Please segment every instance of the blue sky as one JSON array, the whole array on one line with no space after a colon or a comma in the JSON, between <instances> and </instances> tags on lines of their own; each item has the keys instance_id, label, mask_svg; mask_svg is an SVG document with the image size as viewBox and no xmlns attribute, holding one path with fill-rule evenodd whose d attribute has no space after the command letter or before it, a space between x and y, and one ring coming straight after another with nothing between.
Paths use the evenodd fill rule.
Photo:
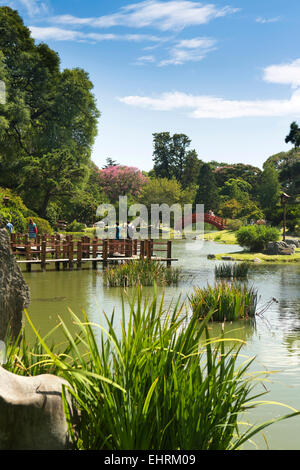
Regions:
<instances>
[{"instance_id":1,"label":"blue sky","mask_svg":"<svg viewBox=\"0 0 300 470\"><path fill-rule=\"evenodd\" d=\"M153 132L185 133L192 140L191 145L204 161L216 160L231 163L243 162L260 167L270 155L292 148L283 142L293 120L300 122L300 61L299 39L300 0L169 0L120 1L116 0L0 0L0 5L8 5L18 10L37 42L43 41L60 54L62 68L81 67L88 72L94 85L94 91L101 114L97 139L94 145L92 159L101 168L108 156L122 164L132 165L147 171L152 168Z\"/></svg>"}]
</instances>

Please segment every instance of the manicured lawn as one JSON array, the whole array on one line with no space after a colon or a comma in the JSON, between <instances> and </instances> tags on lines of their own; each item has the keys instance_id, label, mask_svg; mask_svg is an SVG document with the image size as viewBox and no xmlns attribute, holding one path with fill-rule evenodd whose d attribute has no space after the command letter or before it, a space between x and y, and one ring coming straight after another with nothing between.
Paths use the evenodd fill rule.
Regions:
<instances>
[{"instance_id":1,"label":"manicured lawn","mask_svg":"<svg viewBox=\"0 0 300 470\"><path fill-rule=\"evenodd\" d=\"M209 232L204 234L204 239L207 240L211 240L219 243L230 244L235 244L237 243L235 235L235 232L227 230L222 230L224 231L219 231Z\"/></svg>"},{"instance_id":2,"label":"manicured lawn","mask_svg":"<svg viewBox=\"0 0 300 470\"><path fill-rule=\"evenodd\" d=\"M258 259L265 263L276 263L278 264L283 263L300 262L300 248L297 248L294 255L268 255L261 253L255 253L243 252L231 253L227 254L225 253L216 255L216 259L220 259L221 260L223 256L229 256L235 261L254 261L254 259Z\"/></svg>"}]
</instances>

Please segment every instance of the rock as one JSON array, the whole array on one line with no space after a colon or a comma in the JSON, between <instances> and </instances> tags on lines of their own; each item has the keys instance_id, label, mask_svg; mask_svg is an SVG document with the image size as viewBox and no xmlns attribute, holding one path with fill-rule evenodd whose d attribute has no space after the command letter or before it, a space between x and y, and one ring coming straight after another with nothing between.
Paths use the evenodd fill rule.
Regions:
<instances>
[{"instance_id":1,"label":"rock","mask_svg":"<svg viewBox=\"0 0 300 470\"><path fill-rule=\"evenodd\" d=\"M14 256L11 251L10 246L10 241L6 228L0 228L0 340L4 339L8 329L9 329L13 338L17 338L22 326L22 313L24 309L28 307L30 300L29 289L24 280L23 276Z\"/></svg>"},{"instance_id":2,"label":"rock","mask_svg":"<svg viewBox=\"0 0 300 470\"><path fill-rule=\"evenodd\" d=\"M233 260L233 258L229 256L222 256L221 259L224 260Z\"/></svg>"},{"instance_id":3,"label":"rock","mask_svg":"<svg viewBox=\"0 0 300 470\"><path fill-rule=\"evenodd\" d=\"M291 244L290 245L287 243L282 241L280 242L268 242L266 250L266 254L271 255L291 255L295 253L295 245Z\"/></svg>"},{"instance_id":4,"label":"rock","mask_svg":"<svg viewBox=\"0 0 300 470\"><path fill-rule=\"evenodd\" d=\"M207 259L215 259L216 257L216 255L212 254L208 254L207 257Z\"/></svg>"},{"instance_id":5,"label":"rock","mask_svg":"<svg viewBox=\"0 0 300 470\"><path fill-rule=\"evenodd\" d=\"M64 450L72 447L64 412L61 394L63 384L68 385L66 381L59 377L48 374L30 377L19 376L7 371L0 365L0 450ZM78 415L72 405L71 399L67 391L67 398L72 418L72 422L77 423Z\"/></svg>"},{"instance_id":6,"label":"rock","mask_svg":"<svg viewBox=\"0 0 300 470\"><path fill-rule=\"evenodd\" d=\"M300 247L300 243L299 240L295 239L286 239L285 242L289 245L293 245L297 248L299 248Z\"/></svg>"},{"instance_id":7,"label":"rock","mask_svg":"<svg viewBox=\"0 0 300 470\"><path fill-rule=\"evenodd\" d=\"M259 258L254 258L253 261L255 263L259 263L263 261Z\"/></svg>"}]
</instances>

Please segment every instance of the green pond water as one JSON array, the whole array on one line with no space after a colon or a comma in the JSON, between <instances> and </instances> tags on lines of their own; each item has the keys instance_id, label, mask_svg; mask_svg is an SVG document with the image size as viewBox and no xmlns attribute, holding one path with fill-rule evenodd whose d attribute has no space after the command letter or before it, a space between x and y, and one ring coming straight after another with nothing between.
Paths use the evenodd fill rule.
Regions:
<instances>
[{"instance_id":1,"label":"green pond water","mask_svg":"<svg viewBox=\"0 0 300 470\"><path fill-rule=\"evenodd\" d=\"M260 297L258 310L262 309L272 298L276 299L262 316L257 316L255 324L240 322L225 325L225 330L228 337L240 338L247 342L242 350L241 360L255 356L255 361L251 366L250 373L261 371L271 372L265 380L256 387L257 392L269 391L262 399L290 406L300 410L300 265L295 264L277 265L251 265L248 282L257 289ZM68 307L80 316L83 309L91 321L103 323L103 311L110 315L115 308L115 325L120 317L121 296L122 290L117 288L108 288L103 285L102 268L100 264L97 271L92 270L89 263L83 270L63 271L58 272L49 269L42 273L35 267L31 273L24 272L24 276L30 288L31 294L31 303L29 309L29 314L35 325L44 336L62 317L72 331L72 322ZM158 288L159 295L164 295L165 306L175 303L180 294L183 302L195 286L203 286L214 283L214 267L219 261L207 259L207 254L214 253L234 252L241 248L234 245L223 245L208 241L178 241L173 244L173 256L180 260L173 265L182 266L184 277L177 287ZM254 437L255 444L247 444L244 449L257 449L300 450L300 416L273 425L265 430L264 435ZM258 424L273 418L281 416L292 410L275 404L267 404L250 411L243 419L251 424ZM212 325L211 336L219 335L220 325ZM30 327L26 325L26 333L29 339L34 337ZM152 288L143 288L145 295L152 293ZM63 337L56 333L55 341L60 342ZM132 290L128 289L128 296L132 295Z\"/></svg>"}]
</instances>

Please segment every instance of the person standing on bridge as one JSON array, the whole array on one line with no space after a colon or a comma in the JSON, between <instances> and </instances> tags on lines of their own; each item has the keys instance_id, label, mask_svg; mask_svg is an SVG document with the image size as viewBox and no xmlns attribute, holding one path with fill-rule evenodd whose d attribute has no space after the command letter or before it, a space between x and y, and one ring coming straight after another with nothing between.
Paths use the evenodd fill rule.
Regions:
<instances>
[{"instance_id":1,"label":"person standing on bridge","mask_svg":"<svg viewBox=\"0 0 300 470\"><path fill-rule=\"evenodd\" d=\"M116 240L120 240L121 236L121 229L118 222L117 224L116 222Z\"/></svg>"},{"instance_id":2,"label":"person standing on bridge","mask_svg":"<svg viewBox=\"0 0 300 470\"><path fill-rule=\"evenodd\" d=\"M34 242L36 238L37 232L37 227L35 223L34 223L32 219L29 220L28 229L28 234L30 242Z\"/></svg>"},{"instance_id":3,"label":"person standing on bridge","mask_svg":"<svg viewBox=\"0 0 300 470\"><path fill-rule=\"evenodd\" d=\"M132 225L130 221L128 221L127 224L127 239L133 239L134 235L134 228L133 223Z\"/></svg>"}]
</instances>

